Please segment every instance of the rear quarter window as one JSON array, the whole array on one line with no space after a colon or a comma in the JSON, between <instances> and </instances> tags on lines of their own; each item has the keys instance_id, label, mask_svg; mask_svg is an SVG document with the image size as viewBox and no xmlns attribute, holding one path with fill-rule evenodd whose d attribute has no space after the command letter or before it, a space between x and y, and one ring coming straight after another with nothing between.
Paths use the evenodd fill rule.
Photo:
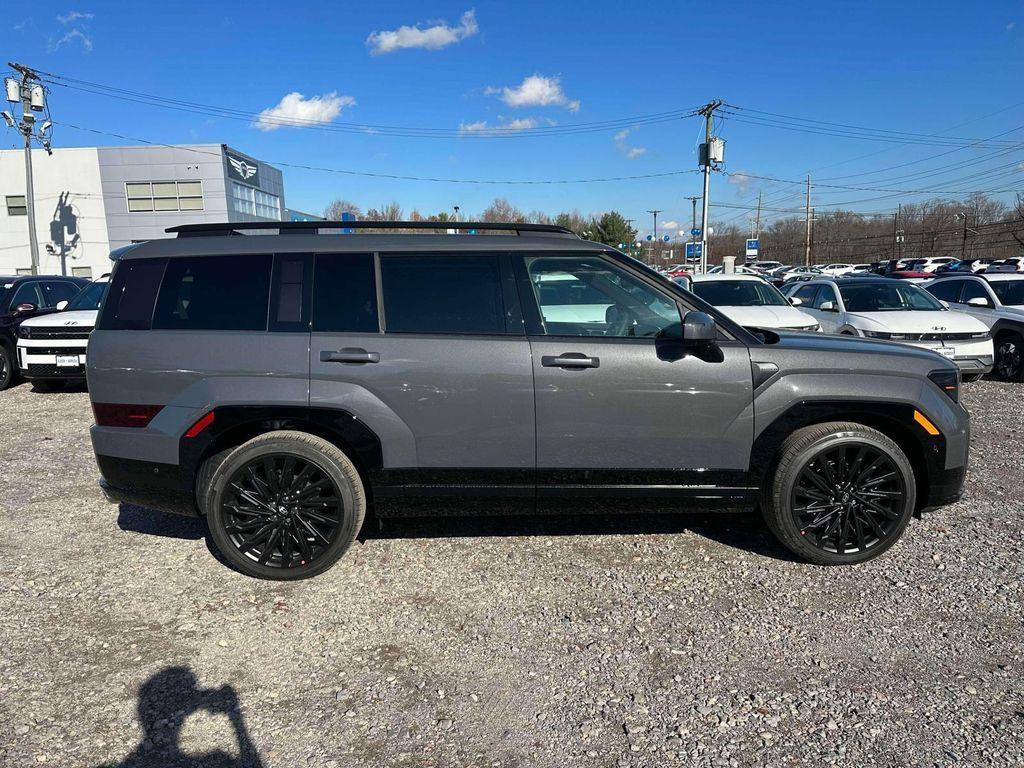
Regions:
<instances>
[{"instance_id":1,"label":"rear quarter window","mask_svg":"<svg viewBox=\"0 0 1024 768\"><path fill-rule=\"evenodd\" d=\"M107 294L100 311L97 328L101 330L149 330L151 323L155 299L167 261L166 259L120 260L115 267Z\"/></svg>"},{"instance_id":2,"label":"rear quarter window","mask_svg":"<svg viewBox=\"0 0 1024 768\"><path fill-rule=\"evenodd\" d=\"M153 317L153 329L267 331L268 308L272 258L270 254L178 258L169 260L159 292Z\"/></svg>"}]
</instances>

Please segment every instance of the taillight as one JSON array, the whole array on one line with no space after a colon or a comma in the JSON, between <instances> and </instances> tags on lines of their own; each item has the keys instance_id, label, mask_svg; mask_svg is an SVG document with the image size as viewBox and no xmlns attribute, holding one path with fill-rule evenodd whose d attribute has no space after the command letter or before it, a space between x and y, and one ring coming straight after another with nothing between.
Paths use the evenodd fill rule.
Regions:
<instances>
[{"instance_id":1,"label":"taillight","mask_svg":"<svg viewBox=\"0 0 1024 768\"><path fill-rule=\"evenodd\" d=\"M960 376L959 369L944 369L930 372L927 377L955 402L959 402L959 396Z\"/></svg>"},{"instance_id":2,"label":"taillight","mask_svg":"<svg viewBox=\"0 0 1024 768\"><path fill-rule=\"evenodd\" d=\"M163 406L159 405L94 403L92 405L97 425L113 427L146 427L157 414L162 410Z\"/></svg>"}]
</instances>

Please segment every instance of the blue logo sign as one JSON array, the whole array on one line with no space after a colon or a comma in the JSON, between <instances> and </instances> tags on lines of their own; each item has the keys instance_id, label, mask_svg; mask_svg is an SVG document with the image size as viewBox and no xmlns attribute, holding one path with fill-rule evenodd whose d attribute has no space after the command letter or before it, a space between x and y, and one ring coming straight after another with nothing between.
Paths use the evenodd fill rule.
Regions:
<instances>
[{"instance_id":1,"label":"blue logo sign","mask_svg":"<svg viewBox=\"0 0 1024 768\"><path fill-rule=\"evenodd\" d=\"M687 259L697 260L701 258L702 254L702 243L687 243L685 246L685 254Z\"/></svg>"},{"instance_id":2,"label":"blue logo sign","mask_svg":"<svg viewBox=\"0 0 1024 768\"><path fill-rule=\"evenodd\" d=\"M755 238L751 239L746 239L746 256L757 256L759 249L759 240Z\"/></svg>"},{"instance_id":3,"label":"blue logo sign","mask_svg":"<svg viewBox=\"0 0 1024 768\"><path fill-rule=\"evenodd\" d=\"M662 238L664 242L669 242L671 238L670 235L665 234Z\"/></svg>"},{"instance_id":4,"label":"blue logo sign","mask_svg":"<svg viewBox=\"0 0 1024 768\"><path fill-rule=\"evenodd\" d=\"M647 241L653 241L653 236L651 235L647 235L646 238Z\"/></svg>"},{"instance_id":5,"label":"blue logo sign","mask_svg":"<svg viewBox=\"0 0 1024 768\"><path fill-rule=\"evenodd\" d=\"M702 233L700 228L694 228L690 230L690 234L693 236L698 236Z\"/></svg>"}]
</instances>

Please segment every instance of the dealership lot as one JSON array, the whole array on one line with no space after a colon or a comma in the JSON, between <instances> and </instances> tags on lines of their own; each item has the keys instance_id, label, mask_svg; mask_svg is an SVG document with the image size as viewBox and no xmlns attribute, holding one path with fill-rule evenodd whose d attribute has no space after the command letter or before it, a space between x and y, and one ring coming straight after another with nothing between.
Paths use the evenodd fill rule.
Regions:
<instances>
[{"instance_id":1,"label":"dealership lot","mask_svg":"<svg viewBox=\"0 0 1024 768\"><path fill-rule=\"evenodd\" d=\"M821 765L1018 765L1024 762L1024 599L1024 487L1024 386L984 381L964 386L964 401L973 418L972 464L964 501L917 520L889 554L863 566L829 569L794 562L754 516L461 520L371 523L362 543L325 576L290 584L257 581L235 573L213 556L202 522L106 504L95 484L97 473L88 437L91 415L85 391L39 394L24 384L1 394L0 501L0 765L198 765L234 754L250 765L552 765Z\"/></svg>"}]
</instances>

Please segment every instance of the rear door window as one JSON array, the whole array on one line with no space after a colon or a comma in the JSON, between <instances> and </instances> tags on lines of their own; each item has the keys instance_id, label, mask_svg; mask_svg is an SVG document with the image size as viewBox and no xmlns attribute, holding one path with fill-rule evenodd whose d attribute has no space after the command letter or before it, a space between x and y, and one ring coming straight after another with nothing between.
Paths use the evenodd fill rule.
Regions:
<instances>
[{"instance_id":1,"label":"rear door window","mask_svg":"<svg viewBox=\"0 0 1024 768\"><path fill-rule=\"evenodd\" d=\"M379 325L374 260L372 254L317 254L315 264L313 287L313 330L327 332L372 333L379 332Z\"/></svg>"},{"instance_id":2,"label":"rear door window","mask_svg":"<svg viewBox=\"0 0 1024 768\"><path fill-rule=\"evenodd\" d=\"M384 323L387 332L437 334L506 334L506 329L501 268L498 254L482 255L381 255L381 273L384 309Z\"/></svg>"},{"instance_id":3,"label":"rear door window","mask_svg":"<svg viewBox=\"0 0 1024 768\"><path fill-rule=\"evenodd\" d=\"M11 310L16 309L19 304L31 304L38 308L42 306L42 298L37 281L30 281L21 284L16 291L11 301L10 306Z\"/></svg>"},{"instance_id":4,"label":"rear door window","mask_svg":"<svg viewBox=\"0 0 1024 768\"><path fill-rule=\"evenodd\" d=\"M43 306L47 308L52 308L62 301L70 301L79 291L81 286L67 281L47 281L42 284Z\"/></svg>"},{"instance_id":5,"label":"rear door window","mask_svg":"<svg viewBox=\"0 0 1024 768\"><path fill-rule=\"evenodd\" d=\"M153 318L153 329L267 331L268 306L272 257L268 254L195 257L170 259L160 289Z\"/></svg>"}]
</instances>

